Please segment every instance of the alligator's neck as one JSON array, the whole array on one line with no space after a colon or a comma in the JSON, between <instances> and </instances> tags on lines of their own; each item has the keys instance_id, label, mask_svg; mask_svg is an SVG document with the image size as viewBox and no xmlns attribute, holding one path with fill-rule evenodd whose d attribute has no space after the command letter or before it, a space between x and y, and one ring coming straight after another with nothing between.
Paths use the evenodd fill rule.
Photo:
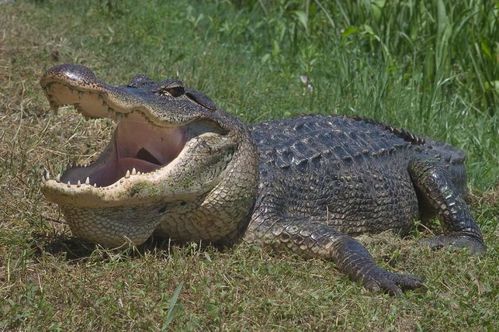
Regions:
<instances>
[{"instance_id":1,"label":"alligator's neck","mask_svg":"<svg viewBox=\"0 0 499 332\"><path fill-rule=\"evenodd\" d=\"M251 140L247 131L245 131L239 147L238 151L234 157L231 167L227 169L224 180L215 189L213 193L223 198L225 224L237 224L236 228L232 225L222 226L233 230L224 240L224 242L232 242L240 238L248 225L257 193L259 176L258 172L259 156L255 146ZM219 219L221 218L219 211L214 211L214 218Z\"/></svg>"},{"instance_id":2,"label":"alligator's neck","mask_svg":"<svg viewBox=\"0 0 499 332\"><path fill-rule=\"evenodd\" d=\"M220 122L229 130L229 135L235 135L235 140L239 142L231 160L224 171L218 184L205 196L195 203L195 208L184 207L184 211L188 210L190 212L173 211L161 221L158 231L160 235L166 235L172 238L186 241L197 240L205 240L214 244L228 245L238 241L248 225L257 192L259 175L258 170L259 157L258 153L247 128L243 123L227 114L223 114L224 119ZM177 232L179 225L183 230ZM195 232L188 232L190 227Z\"/></svg>"}]
</instances>

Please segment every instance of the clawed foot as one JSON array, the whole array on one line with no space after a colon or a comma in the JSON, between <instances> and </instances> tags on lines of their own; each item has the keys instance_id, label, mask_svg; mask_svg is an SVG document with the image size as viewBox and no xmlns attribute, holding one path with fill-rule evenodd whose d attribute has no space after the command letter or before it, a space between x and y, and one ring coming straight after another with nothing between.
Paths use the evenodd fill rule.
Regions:
<instances>
[{"instance_id":1,"label":"clawed foot","mask_svg":"<svg viewBox=\"0 0 499 332\"><path fill-rule=\"evenodd\" d=\"M423 281L421 278L414 276L405 274L401 274L389 272L378 267L366 273L362 279L365 287L372 291L385 291L392 295L400 295L405 290L409 290L424 287Z\"/></svg>"},{"instance_id":2,"label":"clawed foot","mask_svg":"<svg viewBox=\"0 0 499 332\"><path fill-rule=\"evenodd\" d=\"M486 253L486 246L480 241L476 239L469 236L463 235L440 235L428 239L424 239L420 241L423 245L428 246L433 249L438 249L446 247L459 249L466 248L474 255L480 255Z\"/></svg>"}]
</instances>

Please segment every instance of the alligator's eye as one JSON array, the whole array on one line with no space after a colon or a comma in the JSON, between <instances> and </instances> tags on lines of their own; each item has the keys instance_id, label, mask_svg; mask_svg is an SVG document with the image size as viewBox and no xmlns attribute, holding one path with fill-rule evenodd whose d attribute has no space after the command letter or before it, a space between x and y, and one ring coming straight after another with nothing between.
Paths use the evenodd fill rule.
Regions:
<instances>
[{"instance_id":1,"label":"alligator's eye","mask_svg":"<svg viewBox=\"0 0 499 332\"><path fill-rule=\"evenodd\" d=\"M174 97L177 97L184 94L184 90L183 86L172 86L174 87L169 87L165 89L168 93Z\"/></svg>"},{"instance_id":2,"label":"alligator's eye","mask_svg":"<svg viewBox=\"0 0 499 332\"><path fill-rule=\"evenodd\" d=\"M155 91L154 92L160 95L170 95L174 97L178 97L184 94L185 92L182 82L177 80L167 80L163 82L162 82L161 86Z\"/></svg>"}]
</instances>

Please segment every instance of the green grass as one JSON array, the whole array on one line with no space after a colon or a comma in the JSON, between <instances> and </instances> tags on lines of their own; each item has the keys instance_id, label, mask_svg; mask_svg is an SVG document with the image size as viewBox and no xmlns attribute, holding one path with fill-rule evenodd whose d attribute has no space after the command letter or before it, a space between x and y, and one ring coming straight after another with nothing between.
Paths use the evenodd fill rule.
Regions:
<instances>
[{"instance_id":1,"label":"green grass","mask_svg":"<svg viewBox=\"0 0 499 332\"><path fill-rule=\"evenodd\" d=\"M499 213L498 50L497 4L492 1L427 2L405 1L281 1L141 2L104 0L100 1L34 1L0 5L0 199L2 203L0 230L0 330L129 330L170 328L177 330L363 330L496 330L499 313L497 223ZM276 255L245 244L223 251L189 245L184 248L152 243L118 252L99 249L72 238L56 207L46 202L38 189L42 168L72 160L87 161L102 149L112 130L112 123L104 120L85 122L69 108L51 114L37 81L46 68L62 62L84 63L109 82L122 83L141 72L157 79L174 75L209 95L225 109L249 122L288 117L305 113L364 115L457 145L467 151L473 211L483 231L489 250L483 258L445 251L431 252L416 245L421 233L404 239L387 234L362 239L380 264L426 277L427 292L410 292L399 298L369 293L339 273L331 263L318 260L304 260L291 254ZM313 90L301 81L299 76L307 76Z\"/></svg>"}]
</instances>

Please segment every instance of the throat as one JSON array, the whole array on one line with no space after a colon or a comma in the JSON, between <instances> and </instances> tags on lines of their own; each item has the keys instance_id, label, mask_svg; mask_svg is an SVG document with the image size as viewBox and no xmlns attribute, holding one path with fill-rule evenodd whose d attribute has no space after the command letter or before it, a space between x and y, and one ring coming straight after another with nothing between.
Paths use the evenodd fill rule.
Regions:
<instances>
[{"instance_id":1,"label":"throat","mask_svg":"<svg viewBox=\"0 0 499 332\"><path fill-rule=\"evenodd\" d=\"M146 149L145 148L141 148L137 153L136 158L139 159L146 161L153 164L160 165L161 165L161 162L150 152Z\"/></svg>"}]
</instances>

